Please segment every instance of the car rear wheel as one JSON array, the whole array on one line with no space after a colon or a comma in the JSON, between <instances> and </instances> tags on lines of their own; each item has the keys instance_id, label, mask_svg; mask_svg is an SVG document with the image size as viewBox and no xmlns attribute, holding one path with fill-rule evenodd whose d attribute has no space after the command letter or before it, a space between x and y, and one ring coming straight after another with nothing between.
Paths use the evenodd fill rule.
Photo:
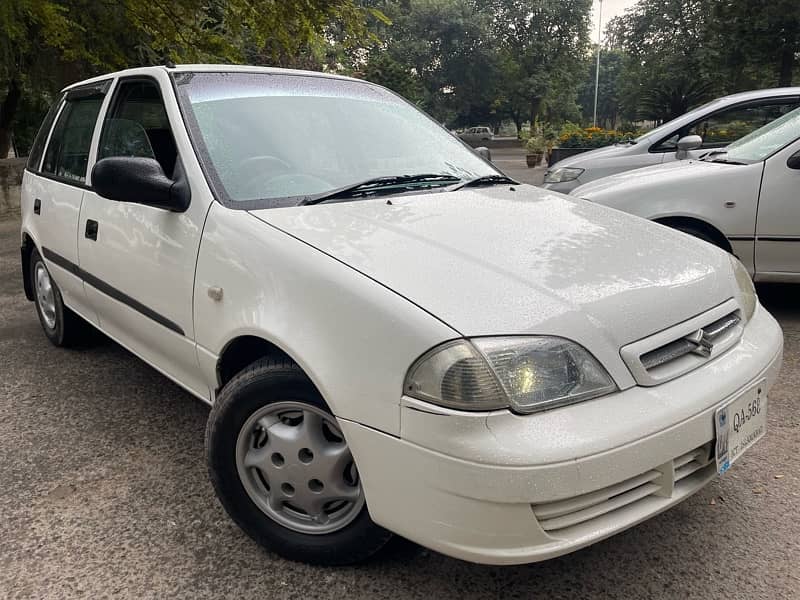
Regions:
<instances>
[{"instance_id":1,"label":"car rear wheel","mask_svg":"<svg viewBox=\"0 0 800 600\"><path fill-rule=\"evenodd\" d=\"M34 249L31 254L29 264L29 275L34 296L34 301L42 329L49 340L55 345L60 347L74 345L88 329L89 325L81 318L64 305L61 293L57 285L51 276L38 251Z\"/></svg>"},{"instance_id":2,"label":"car rear wheel","mask_svg":"<svg viewBox=\"0 0 800 600\"><path fill-rule=\"evenodd\" d=\"M224 508L243 530L265 547L289 559L318 564L347 564L364 560L379 550L391 537L390 533L372 522L367 511L363 490L353 458L337 422L313 385L294 362L284 360L261 359L240 372L223 389L209 417L206 434L206 448L211 480Z\"/></svg>"}]
</instances>

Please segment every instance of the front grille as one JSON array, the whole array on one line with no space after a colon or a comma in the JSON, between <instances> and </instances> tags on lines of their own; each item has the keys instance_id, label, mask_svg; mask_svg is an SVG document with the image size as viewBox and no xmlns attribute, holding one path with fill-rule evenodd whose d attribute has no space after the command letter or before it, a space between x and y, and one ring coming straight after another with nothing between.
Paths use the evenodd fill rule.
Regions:
<instances>
[{"instance_id":1,"label":"front grille","mask_svg":"<svg viewBox=\"0 0 800 600\"><path fill-rule=\"evenodd\" d=\"M698 349L705 347L697 343L694 337L685 337L643 354L640 358L642 364L648 371L677 359L688 354L696 353ZM696 331L701 334L700 341L706 341L712 344L717 343L733 330L742 321L736 311ZM700 356L704 356L701 352Z\"/></svg>"},{"instance_id":2,"label":"front grille","mask_svg":"<svg viewBox=\"0 0 800 600\"><path fill-rule=\"evenodd\" d=\"M704 364L731 348L741 337L744 327L739 308L734 300L730 300L694 318L651 336L628 345L619 352L639 385L652 386L672 379Z\"/></svg>"},{"instance_id":3,"label":"front grille","mask_svg":"<svg viewBox=\"0 0 800 600\"><path fill-rule=\"evenodd\" d=\"M621 482L593 492L554 502L534 505L532 509L542 529L547 532L569 533L570 528L580 525L588 526L605 516L643 501L650 497L656 496L669 498L676 491L680 492L680 482L700 471L704 477L709 476L713 469L710 451L710 444L705 444L658 467Z\"/></svg>"}]
</instances>

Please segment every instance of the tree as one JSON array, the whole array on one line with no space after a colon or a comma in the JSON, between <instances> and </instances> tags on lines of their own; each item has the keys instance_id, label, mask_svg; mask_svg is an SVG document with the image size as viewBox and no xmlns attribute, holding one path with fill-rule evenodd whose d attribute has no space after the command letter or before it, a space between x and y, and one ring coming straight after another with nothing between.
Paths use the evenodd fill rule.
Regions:
<instances>
[{"instance_id":1,"label":"tree","mask_svg":"<svg viewBox=\"0 0 800 600\"><path fill-rule=\"evenodd\" d=\"M241 61L245 56L256 57L259 62L286 62L319 50L330 33L342 47L355 46L370 38L369 21L382 16L378 10L362 8L355 0L286 0L256 3L247 0L145 0L2 0L0 7L0 158L7 155L12 127L25 92L45 94L81 77L110 70L163 62L166 58L178 62L222 62Z\"/></svg>"},{"instance_id":2,"label":"tree","mask_svg":"<svg viewBox=\"0 0 800 600\"><path fill-rule=\"evenodd\" d=\"M524 98L527 103L531 124L535 121L558 73L568 68L570 75L577 75L577 69L588 48L589 40L589 23L591 0L564 0L557 2L549 0L488 0L487 5L493 16L493 26L497 41L519 65L518 72L520 78L515 87L514 93L518 101Z\"/></svg>"}]
</instances>

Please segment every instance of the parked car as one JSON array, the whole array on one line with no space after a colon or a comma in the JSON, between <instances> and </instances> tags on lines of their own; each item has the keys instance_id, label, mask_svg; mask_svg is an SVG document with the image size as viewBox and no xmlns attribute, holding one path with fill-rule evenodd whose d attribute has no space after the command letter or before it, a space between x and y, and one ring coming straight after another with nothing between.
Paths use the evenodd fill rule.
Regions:
<instances>
[{"instance_id":1,"label":"parked car","mask_svg":"<svg viewBox=\"0 0 800 600\"><path fill-rule=\"evenodd\" d=\"M514 183L411 105L380 86L342 77L262 67L196 66L140 68L91 79L65 89L35 140L23 181L21 251L26 296L33 301L45 334L57 347L71 344L92 324L211 407L206 435L207 465L214 488L229 515L259 543L290 559L329 564L361 561L379 550L394 533L456 558L486 563L523 563L565 554L625 529L683 500L723 472L766 431L767 395L782 362L780 326L759 303L751 281L740 261L718 249L658 225L589 202Z\"/></svg>"},{"instance_id":2,"label":"parked car","mask_svg":"<svg viewBox=\"0 0 800 600\"><path fill-rule=\"evenodd\" d=\"M800 204L797 191L800 186L800 108L791 112L735 142L723 150L711 152L703 158L631 171L595 181L576 188L572 193L577 196L660 222L700 238L738 256L757 281L800 282Z\"/></svg>"},{"instance_id":3,"label":"parked car","mask_svg":"<svg viewBox=\"0 0 800 600\"><path fill-rule=\"evenodd\" d=\"M630 170L670 162L681 159L697 158L711 150L721 148L790 111L800 105L800 87L791 87L744 92L722 97L668 122L629 142L590 151L563 159L546 171L543 187L564 193L568 193L578 186L603 177Z\"/></svg>"},{"instance_id":4,"label":"parked car","mask_svg":"<svg viewBox=\"0 0 800 600\"><path fill-rule=\"evenodd\" d=\"M476 143L493 140L494 136L492 130L488 127L470 127L458 136L466 142L471 143Z\"/></svg>"}]
</instances>

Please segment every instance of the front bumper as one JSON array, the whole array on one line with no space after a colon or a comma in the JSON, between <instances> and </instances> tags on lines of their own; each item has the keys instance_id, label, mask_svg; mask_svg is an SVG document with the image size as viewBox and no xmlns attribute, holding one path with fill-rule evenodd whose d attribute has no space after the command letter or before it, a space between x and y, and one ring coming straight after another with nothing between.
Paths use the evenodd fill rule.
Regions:
<instances>
[{"instance_id":1,"label":"front bumper","mask_svg":"<svg viewBox=\"0 0 800 600\"><path fill-rule=\"evenodd\" d=\"M543 560L574 551L637 524L685 499L716 476L715 464L711 460L714 410L763 378L769 389L776 379L782 361L782 335L779 325L759 306L738 344L719 358L679 378L652 388L636 387L606 397L534 415L520 416L501 411L479 415L441 410L404 398L400 439L350 421L339 420L357 463L371 517L384 527L432 549L460 559L489 564L517 564Z\"/></svg>"}]
</instances>

